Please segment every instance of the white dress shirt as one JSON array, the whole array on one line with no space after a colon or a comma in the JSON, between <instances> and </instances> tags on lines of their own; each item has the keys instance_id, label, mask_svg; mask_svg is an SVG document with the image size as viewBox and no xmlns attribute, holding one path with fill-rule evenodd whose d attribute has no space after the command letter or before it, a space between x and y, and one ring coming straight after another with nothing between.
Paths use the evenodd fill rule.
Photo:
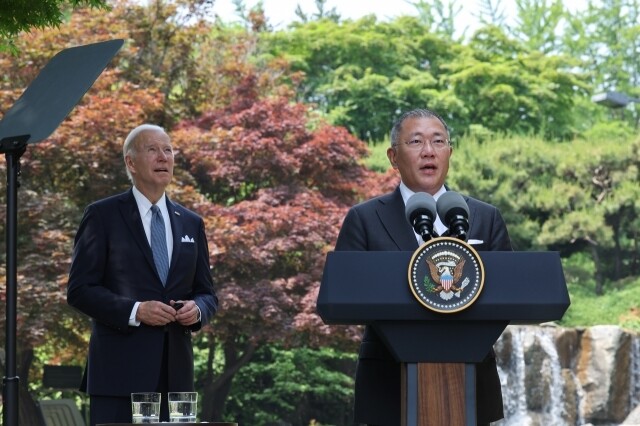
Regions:
<instances>
[{"instance_id":1,"label":"white dress shirt","mask_svg":"<svg viewBox=\"0 0 640 426\"><path fill-rule=\"evenodd\" d=\"M415 192L410 189L402 182L401 182L399 187L405 206L408 200ZM448 229L443 223L436 213L436 218L434 222L434 229L438 236L442 235ZM446 187L445 189L444 184L436 193L433 197L437 201L440 196L446 192ZM422 245L424 242L421 236L413 230L419 245Z\"/></svg>"},{"instance_id":2,"label":"white dress shirt","mask_svg":"<svg viewBox=\"0 0 640 426\"><path fill-rule=\"evenodd\" d=\"M150 235L150 231L152 214L151 210L152 204L134 185L132 191L137 204L147 240L151 245ZM171 224L168 210L166 204L166 196L164 193L156 204L159 208L162 215L165 226L165 229L167 248L168 257L170 265L173 249L173 235L171 229ZM129 320L129 325L134 326L139 326L140 322L135 319L140 302L138 300L134 305Z\"/></svg>"}]
</instances>

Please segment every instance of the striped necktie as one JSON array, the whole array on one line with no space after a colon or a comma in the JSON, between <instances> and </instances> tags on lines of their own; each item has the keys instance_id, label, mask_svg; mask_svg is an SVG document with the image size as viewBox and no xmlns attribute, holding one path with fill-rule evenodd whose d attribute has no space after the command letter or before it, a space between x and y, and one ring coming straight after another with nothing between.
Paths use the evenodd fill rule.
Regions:
<instances>
[{"instance_id":1,"label":"striped necktie","mask_svg":"<svg viewBox=\"0 0 640 426\"><path fill-rule=\"evenodd\" d=\"M157 205L152 205L151 210L152 210L151 229L151 247L155 264L163 285L166 285L166 283L169 267L168 253L167 248L165 224L159 208Z\"/></svg>"}]
</instances>

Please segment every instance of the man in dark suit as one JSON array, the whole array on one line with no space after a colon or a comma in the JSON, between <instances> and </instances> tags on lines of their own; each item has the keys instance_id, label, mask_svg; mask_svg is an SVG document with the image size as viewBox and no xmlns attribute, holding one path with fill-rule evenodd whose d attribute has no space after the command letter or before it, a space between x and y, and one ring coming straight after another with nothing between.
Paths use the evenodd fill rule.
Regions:
<instances>
[{"instance_id":1,"label":"man in dark suit","mask_svg":"<svg viewBox=\"0 0 640 426\"><path fill-rule=\"evenodd\" d=\"M447 190L445 183L452 151L448 127L442 118L431 110L417 109L403 114L394 125L391 132L391 146L386 153L393 168L399 171L402 183L392 192L369 200L351 208L345 218L334 250L353 251L415 251L423 241L405 218L405 205L409 197L416 192L427 192L436 199ZM361 344L356 374L355 397L355 422L383 426L399 426L401 417L401 368L371 327L366 327ZM469 197L464 197L470 210L468 241L476 250L512 250L506 226L499 211L495 207ZM482 363L476 364L477 393L477 424L486 424L503 418L502 394L494 354L492 350ZM437 217L434 230L441 236L446 230L446 226Z\"/></svg>"},{"instance_id":2,"label":"man in dark suit","mask_svg":"<svg viewBox=\"0 0 640 426\"><path fill-rule=\"evenodd\" d=\"M127 192L98 201L87 207L76 236L67 290L67 300L70 305L92 318L92 331L82 389L90 395L90 424L132 422L130 396L131 392L162 392L161 421L168 421L167 391L194 391L194 374L191 332L199 330L215 314L218 304L210 272L209 255L203 220L193 212L169 200L164 191L173 176L174 156L170 138L160 126L144 124L133 130L124 141L123 152L127 173L134 186Z\"/></svg>"}]
</instances>

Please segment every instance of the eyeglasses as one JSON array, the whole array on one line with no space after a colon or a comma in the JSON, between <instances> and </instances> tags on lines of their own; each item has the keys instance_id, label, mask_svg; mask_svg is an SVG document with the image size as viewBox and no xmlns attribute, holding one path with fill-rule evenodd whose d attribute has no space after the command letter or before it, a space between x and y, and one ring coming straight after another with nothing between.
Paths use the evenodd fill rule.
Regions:
<instances>
[{"instance_id":1,"label":"eyeglasses","mask_svg":"<svg viewBox=\"0 0 640 426\"><path fill-rule=\"evenodd\" d=\"M441 138L438 138L433 140L414 139L404 142L400 142L407 146L411 150L416 151L420 151L424 148L426 143L429 143L434 150L442 150L451 146L449 140ZM393 144L394 147L399 144Z\"/></svg>"}]
</instances>

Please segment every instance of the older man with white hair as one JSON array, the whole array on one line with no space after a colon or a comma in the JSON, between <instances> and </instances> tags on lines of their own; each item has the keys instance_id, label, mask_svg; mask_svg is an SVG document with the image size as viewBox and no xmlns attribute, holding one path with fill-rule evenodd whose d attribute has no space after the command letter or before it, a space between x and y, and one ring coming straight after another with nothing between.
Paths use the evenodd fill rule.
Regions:
<instances>
[{"instance_id":1,"label":"older man with white hair","mask_svg":"<svg viewBox=\"0 0 640 426\"><path fill-rule=\"evenodd\" d=\"M203 220L197 214L170 200L165 191L173 176L174 154L169 135L158 125L144 124L133 129L124 141L123 154L127 173L133 185L128 191L93 203L86 208L76 236L67 290L68 304L92 318L92 329L87 364L81 389L90 395L90 411L91 425L106 423L130 423L132 419L130 395L135 392L160 392L162 396L160 421L168 421L167 392L194 391L194 374L191 332L199 330L216 312L218 304L210 272L209 255Z\"/></svg>"}]
</instances>

